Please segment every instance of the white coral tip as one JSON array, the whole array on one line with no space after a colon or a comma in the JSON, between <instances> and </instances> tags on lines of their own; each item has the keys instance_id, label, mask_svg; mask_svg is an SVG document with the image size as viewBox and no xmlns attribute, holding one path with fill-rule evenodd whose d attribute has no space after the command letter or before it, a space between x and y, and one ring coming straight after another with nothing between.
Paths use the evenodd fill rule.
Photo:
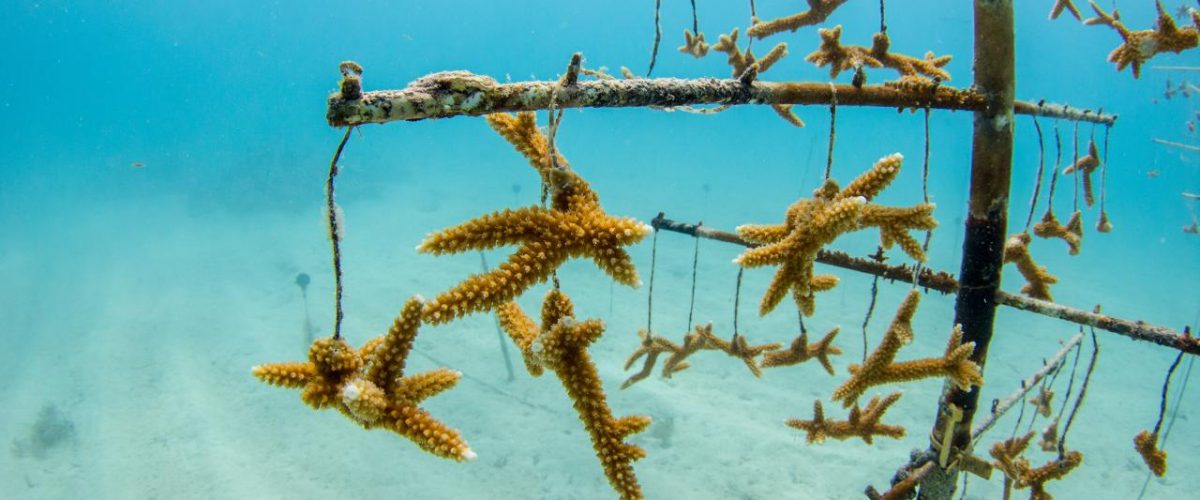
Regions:
<instances>
[{"instance_id":1,"label":"white coral tip","mask_svg":"<svg viewBox=\"0 0 1200 500\"><path fill-rule=\"evenodd\" d=\"M478 456L474 451L468 448L462 454L462 458L467 461L474 461Z\"/></svg>"}]
</instances>

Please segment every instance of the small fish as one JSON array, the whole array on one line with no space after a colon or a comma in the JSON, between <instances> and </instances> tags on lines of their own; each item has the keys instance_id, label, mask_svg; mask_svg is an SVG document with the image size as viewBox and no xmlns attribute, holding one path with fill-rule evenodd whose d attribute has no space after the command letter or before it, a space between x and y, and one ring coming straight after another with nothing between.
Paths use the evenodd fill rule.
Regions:
<instances>
[{"instance_id":1,"label":"small fish","mask_svg":"<svg viewBox=\"0 0 1200 500\"><path fill-rule=\"evenodd\" d=\"M144 163L140 161L135 161L131 163L131 167L136 169L140 169L145 167Z\"/></svg>"},{"instance_id":2,"label":"small fish","mask_svg":"<svg viewBox=\"0 0 1200 500\"><path fill-rule=\"evenodd\" d=\"M1147 172L1147 177L1151 179L1156 178L1161 174L1160 170L1156 169L1152 169Z\"/></svg>"},{"instance_id":3,"label":"small fish","mask_svg":"<svg viewBox=\"0 0 1200 500\"><path fill-rule=\"evenodd\" d=\"M1187 121L1186 124L1186 128L1188 129L1189 133L1195 134L1196 132L1196 126L1195 122L1191 121Z\"/></svg>"}]
</instances>

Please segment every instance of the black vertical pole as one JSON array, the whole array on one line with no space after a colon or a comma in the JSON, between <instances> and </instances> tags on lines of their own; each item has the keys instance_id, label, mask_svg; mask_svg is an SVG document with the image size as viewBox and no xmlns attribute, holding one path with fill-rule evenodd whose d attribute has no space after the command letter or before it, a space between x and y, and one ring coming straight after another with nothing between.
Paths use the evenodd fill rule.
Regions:
<instances>
[{"instance_id":1,"label":"black vertical pole","mask_svg":"<svg viewBox=\"0 0 1200 500\"><path fill-rule=\"evenodd\" d=\"M965 224L959 291L955 311L955 322L962 325L965 342L976 343L972 359L983 367L992 335L996 305L995 296L1000 284L1003 250L1007 225L1007 213L1013 149L1013 108L1015 81L1013 0L974 0L974 63L975 89L986 97L989 106L974 114L974 125L969 209ZM936 453L942 448L962 449L970 444L970 426L979 400L979 387L965 391L948 384L938 409L936 422L931 435ZM952 495L958 474L956 470L936 467L922 483L921 499L948 499ZM950 425L950 443L941 442ZM954 418L952 409L961 411L961 418Z\"/></svg>"}]
</instances>

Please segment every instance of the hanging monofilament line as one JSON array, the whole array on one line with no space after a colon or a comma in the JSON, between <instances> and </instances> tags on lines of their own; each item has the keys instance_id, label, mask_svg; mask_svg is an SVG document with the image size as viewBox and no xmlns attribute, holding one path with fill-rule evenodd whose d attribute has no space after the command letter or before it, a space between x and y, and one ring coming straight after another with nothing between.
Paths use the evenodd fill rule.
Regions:
<instances>
[{"instance_id":1,"label":"hanging monofilament line","mask_svg":"<svg viewBox=\"0 0 1200 500\"><path fill-rule=\"evenodd\" d=\"M868 326L873 315L873 311L876 304L878 292L878 276L874 276L872 281L869 304L862 323L862 361L864 364L868 353ZM882 248L880 247L876 255L882 255Z\"/></svg>"},{"instance_id":2,"label":"hanging monofilament line","mask_svg":"<svg viewBox=\"0 0 1200 500\"><path fill-rule=\"evenodd\" d=\"M1063 398L1062 406L1061 407L1055 418L1056 423L1060 420L1065 412L1070 400L1074 387L1074 382L1082 349L1082 343L1076 349L1075 357L1072 364L1072 369L1068 381L1068 388ZM1084 333L1081 325L1079 329L1080 334Z\"/></svg>"},{"instance_id":3,"label":"hanging monofilament line","mask_svg":"<svg viewBox=\"0 0 1200 500\"><path fill-rule=\"evenodd\" d=\"M699 34L697 9L695 0L691 0L691 4L693 25L693 34L697 35Z\"/></svg>"},{"instance_id":4,"label":"hanging monofilament line","mask_svg":"<svg viewBox=\"0 0 1200 500\"><path fill-rule=\"evenodd\" d=\"M334 278L335 282L335 313L333 339L340 339L340 329L343 317L342 299L343 295L342 273L340 247L343 228L340 214L340 210L335 201L335 179L339 171L338 162L346 144L354 127L350 126L346 131L337 148L331 161L326 186L326 203L328 231L332 246Z\"/></svg>"},{"instance_id":5,"label":"hanging monofilament line","mask_svg":"<svg viewBox=\"0 0 1200 500\"><path fill-rule=\"evenodd\" d=\"M693 264L691 286L687 324L686 331L690 332L692 330L694 314L696 290L698 271L698 257L700 238L697 234L694 238L695 240L694 247ZM697 223L697 229L703 226L702 220ZM657 228L654 233L657 235Z\"/></svg>"},{"instance_id":6,"label":"hanging monofilament line","mask_svg":"<svg viewBox=\"0 0 1200 500\"><path fill-rule=\"evenodd\" d=\"M1036 130L1038 141L1038 166L1037 170L1034 190L1030 202L1030 207L1026 222L1024 227L1026 232L1028 232L1032 222L1036 209L1040 192L1044 170L1044 147L1043 134L1039 122L1036 117L1032 118Z\"/></svg>"},{"instance_id":7,"label":"hanging monofilament line","mask_svg":"<svg viewBox=\"0 0 1200 500\"><path fill-rule=\"evenodd\" d=\"M923 202L928 204L930 200L928 189L928 182L930 169L931 147L930 120L930 108L925 107L923 120L924 128L924 144L923 157L922 186ZM913 289L917 289L918 278L924 266L923 261L916 261L913 266ZM931 244L932 230L926 230L925 237L922 246L922 250L928 260L928 250Z\"/></svg>"},{"instance_id":8,"label":"hanging monofilament line","mask_svg":"<svg viewBox=\"0 0 1200 500\"><path fill-rule=\"evenodd\" d=\"M1172 376L1182 359L1184 353L1180 352L1170 366L1165 376L1162 388L1159 414L1151 435L1158 436L1162 426L1166 412L1169 388Z\"/></svg>"},{"instance_id":9,"label":"hanging monofilament line","mask_svg":"<svg viewBox=\"0 0 1200 500\"><path fill-rule=\"evenodd\" d=\"M1182 374L1183 379L1175 394L1174 399L1175 403L1171 410L1171 416L1163 433L1159 438L1159 444L1157 448L1160 450L1165 450L1169 436L1181 405L1181 398L1183 397L1195 359L1195 357L1189 357L1187 366ZM1172 373L1175 369L1181 358L1178 356L1168 371L1164 385L1164 399L1160 406L1160 415L1155 427L1155 433L1156 437L1159 428L1163 420L1163 414L1166 407L1165 393L1166 391L1166 384L1170 383ZM1139 500L1143 498L1148 488L1149 483L1154 476L1153 472L1148 470L1141 489L1137 498Z\"/></svg>"},{"instance_id":10,"label":"hanging monofilament line","mask_svg":"<svg viewBox=\"0 0 1200 500\"><path fill-rule=\"evenodd\" d=\"M507 381L511 382L515 380L515 374L513 368L504 333L502 329L497 315L493 315L494 322L499 344L506 370L507 376ZM481 250L480 255L482 272L487 274L490 270L485 254Z\"/></svg>"},{"instance_id":11,"label":"hanging monofilament line","mask_svg":"<svg viewBox=\"0 0 1200 500\"><path fill-rule=\"evenodd\" d=\"M655 66L662 33L661 26L661 0L656 0L655 5L655 15L654 19L655 27L655 35L653 43L651 57L648 70L645 76L650 77Z\"/></svg>"},{"instance_id":12,"label":"hanging monofilament line","mask_svg":"<svg viewBox=\"0 0 1200 500\"><path fill-rule=\"evenodd\" d=\"M1080 392L1076 399L1071 412L1059 437L1058 448L1058 454L1060 461L1065 455L1066 439L1074 419L1084 400L1090 380L1095 368L1099 349L1097 338L1094 328L1089 327L1093 350Z\"/></svg>"},{"instance_id":13,"label":"hanging monofilament line","mask_svg":"<svg viewBox=\"0 0 1200 500\"><path fill-rule=\"evenodd\" d=\"M656 227L653 232L652 241L652 247L651 264L647 296L647 304L646 341L648 344L653 333L652 324L653 300L653 294L656 269L656 259L658 230ZM663 215L660 212L660 217Z\"/></svg>"},{"instance_id":14,"label":"hanging monofilament line","mask_svg":"<svg viewBox=\"0 0 1200 500\"><path fill-rule=\"evenodd\" d=\"M830 105L830 128L828 141L827 158L827 162L823 180L829 180L831 176L833 161L834 148L836 135L836 123L837 97L836 88L831 81L830 86L832 94Z\"/></svg>"},{"instance_id":15,"label":"hanging monofilament line","mask_svg":"<svg viewBox=\"0 0 1200 500\"><path fill-rule=\"evenodd\" d=\"M885 0L879 0L879 13L880 23L879 32L886 35L887 32L886 17Z\"/></svg>"},{"instance_id":16,"label":"hanging monofilament line","mask_svg":"<svg viewBox=\"0 0 1200 500\"><path fill-rule=\"evenodd\" d=\"M1073 178L1073 211L1079 211L1079 204L1080 178L1083 172L1074 172ZM1078 152L1078 123L1075 123L1073 127L1073 149L1072 166L1074 166L1078 163L1079 157Z\"/></svg>"},{"instance_id":17,"label":"hanging monofilament line","mask_svg":"<svg viewBox=\"0 0 1200 500\"><path fill-rule=\"evenodd\" d=\"M736 280L735 291L735 298L733 314L733 322L734 338L736 339L739 333L738 326L738 321L740 302L740 294L742 279L744 271L744 267L739 267L739 269Z\"/></svg>"},{"instance_id":18,"label":"hanging monofilament line","mask_svg":"<svg viewBox=\"0 0 1200 500\"><path fill-rule=\"evenodd\" d=\"M1102 232L1109 232L1112 228L1111 223L1109 222L1105 207L1107 169L1108 161L1109 139L1111 128L1110 126L1105 126L1104 139L1103 146L1101 172L1100 205L1100 216L1097 225L1097 231Z\"/></svg>"},{"instance_id":19,"label":"hanging monofilament line","mask_svg":"<svg viewBox=\"0 0 1200 500\"><path fill-rule=\"evenodd\" d=\"M1047 197L1047 213L1053 212L1053 206L1054 196L1056 189L1057 181L1061 164L1061 156L1062 150L1061 139L1058 122L1056 119L1054 123L1055 145L1056 151L1054 166L1052 170L1050 186Z\"/></svg>"}]
</instances>

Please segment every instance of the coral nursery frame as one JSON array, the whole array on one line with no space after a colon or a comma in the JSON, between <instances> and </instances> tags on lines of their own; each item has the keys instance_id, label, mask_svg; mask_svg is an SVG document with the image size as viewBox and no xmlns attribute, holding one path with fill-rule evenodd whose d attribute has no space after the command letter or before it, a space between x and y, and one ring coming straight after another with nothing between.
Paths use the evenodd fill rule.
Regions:
<instances>
[{"instance_id":1,"label":"coral nursery frame","mask_svg":"<svg viewBox=\"0 0 1200 500\"><path fill-rule=\"evenodd\" d=\"M428 416L416 403L452 386L459 376L450 369L405 376L402 366L421 322L446 322L469 312L494 311L524 356L531 375L553 370L576 401L612 486L622 498L640 498L631 463L645 453L622 439L650 425L647 416L612 417L585 347L602 333L602 323L576 320L570 300L555 287L547 297L540 326L507 300L552 275L552 268L539 275L514 278L514 285L494 289L474 276L454 291L427 303L411 299L387 335L356 350L340 339L341 306L340 211L332 201L337 161L353 126L486 114L491 125L522 152L539 171L550 206L500 212L432 236L419 249L439 254L506 244L523 245L510 261L540 270L539 260L518 261L525 250L557 258L589 256L618 281L634 285L637 273L620 261L621 247L645 236L650 229L601 212L596 195L555 150L556 112L573 107L643 107L697 111L696 106L768 105L793 125L802 125L791 106L826 105L835 119L838 107L869 106L919 110L964 110L974 113L969 200L958 275L905 265L813 247L804 250L816 262L915 286L878 348L847 384L846 407L860 394L868 372L895 380L915 379L900 368L931 371L948 378L931 427L929 450L914 455L883 494L867 486L867 497L950 499L961 471L986 476L994 467L1005 474L1006 488L1030 488L1034 498L1049 498L1044 485L1079 465L1081 454L1065 449L1066 431L1061 432L1057 459L1037 468L1019 455L1032 437L1014 438L992 447L993 464L973 455L974 441L1048 376L1054 376L1085 338L1082 330L978 421L980 371L985 364L997 306L1011 307L1146 341L1190 355L1200 354L1200 341L1190 333L1056 304L1044 287L1054 280L1027 255L1028 232L1010 238L1008 218L1015 114L1111 126L1117 116L1063 105L1015 100L1013 0L974 0L974 83L968 90L941 84L946 56L915 58L889 52L883 1L879 1L881 28L871 48L840 45L840 27L821 30L822 48L808 60L856 74L853 83L761 81L760 75L787 52L777 46L760 59L737 47L737 30L710 47L694 22L680 51L701 58L711 49L727 53L735 74L729 79L638 78L626 69L623 79L582 67L580 54L575 54L560 80L500 83L486 76L460 71L430 74L399 90L362 91L361 66L343 62L340 89L328 98L327 119L331 126L348 128L331 165L327 189L337 291L334 337L315 342L308 363L262 365L254 373L268 383L304 389L304 402L318 408L335 407L366 428L384 427L406 436L434 455L460 460L475 456L454 431ZM743 359L755 374L760 366L819 358L831 373L825 355L838 352L828 343L837 332L812 345L802 335L790 350L746 345L744 337L725 342L699 327L680 347L647 331L629 365L648 353L646 368L626 385L648 374L658 353L672 355L664 374L697 349L715 349ZM1159 21L1154 30L1130 31L1119 18L1091 3L1096 15L1085 23L1109 26L1125 41L1109 57L1121 69L1131 65L1136 78L1143 63L1158 52L1195 48L1200 15L1192 11L1193 26L1179 28L1159 4ZM912 337L907 322L918 302L917 287L955 296L955 325L944 360L891 363L895 349ZM543 225L572 224L576 231L624 231L613 247L597 249L565 237L548 246L515 237L470 247L472 224L527 228L517 217L532 217ZM888 174L887 158L840 192L828 182L797 213L836 225L848 213L857 214L889 180L871 180ZM854 407L848 422L827 421L819 400L813 420L788 423L809 432L809 442L848 433L865 438L897 432L878 420L897 395ZM742 227L737 234L672 220L659 213L651 228L746 246L744 267L760 254L769 260L775 241ZM808 11L762 23L755 16L746 36L757 39L822 23L846 0L808 0ZM1000 290L1001 268L1013 261L1030 282L1020 295ZM894 68L902 78L883 84L865 84L865 68ZM1156 429L1137 438L1138 449L1154 471ZM503 115L546 110L551 118L548 136L541 136L529 115ZM448 303L459 290L504 296L481 302ZM796 300L830 285L809 271ZM1100 160L1095 148L1071 167L1090 175ZM1082 20L1071 0L1054 0L1051 18L1067 13ZM1052 234L1058 223L1050 213L1034 232ZM933 223L914 215L907 229L932 229ZM597 409L580 410L580 402L599 391ZM904 242L898 242L915 259L922 249ZM652 71L662 30L658 30L650 67ZM1100 232L1111 229L1102 208ZM1085 378L1075 405L1077 409L1088 384ZM755 356L773 351L760 365Z\"/></svg>"}]
</instances>

